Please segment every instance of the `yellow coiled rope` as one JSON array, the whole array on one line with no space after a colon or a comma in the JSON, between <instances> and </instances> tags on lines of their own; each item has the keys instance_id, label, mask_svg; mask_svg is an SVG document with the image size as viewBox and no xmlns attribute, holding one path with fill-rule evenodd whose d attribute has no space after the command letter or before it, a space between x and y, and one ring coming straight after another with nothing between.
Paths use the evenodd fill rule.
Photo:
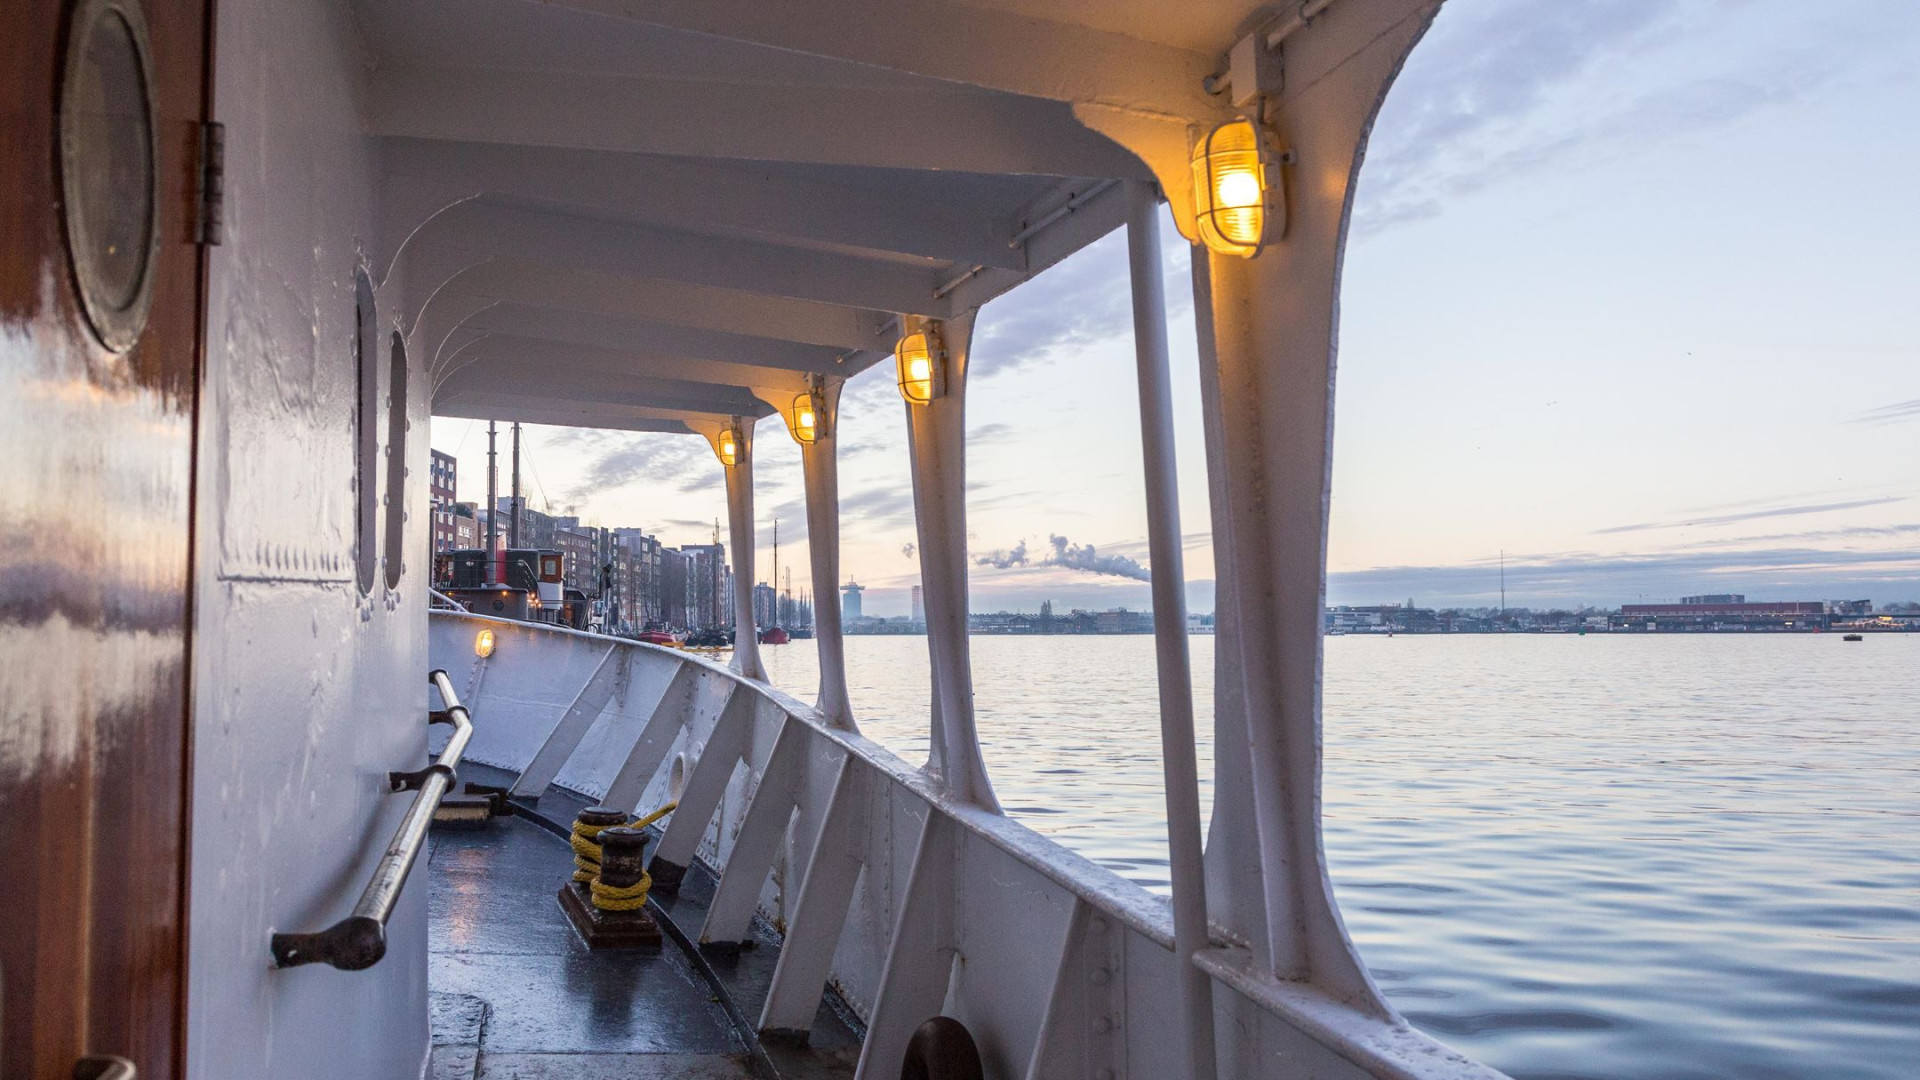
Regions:
<instances>
[{"instance_id":1,"label":"yellow coiled rope","mask_svg":"<svg viewBox=\"0 0 1920 1080\"><path fill-rule=\"evenodd\" d=\"M576 869L573 875L573 881L589 884L594 906L602 910L621 911L641 909L644 905L651 882L650 874L643 872L639 882L623 887L608 886L600 881L602 846L596 841L599 833L613 825L600 826L588 824L576 819L572 826L570 844L574 853ZM624 826L630 828L643 828L674 810L678 802L670 802Z\"/></svg>"}]
</instances>

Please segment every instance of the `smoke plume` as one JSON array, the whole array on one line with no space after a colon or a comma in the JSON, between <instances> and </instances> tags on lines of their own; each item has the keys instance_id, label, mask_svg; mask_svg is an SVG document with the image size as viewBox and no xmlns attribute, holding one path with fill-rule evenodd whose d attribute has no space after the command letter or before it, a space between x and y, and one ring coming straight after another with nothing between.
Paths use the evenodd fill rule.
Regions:
<instances>
[{"instance_id":1,"label":"smoke plume","mask_svg":"<svg viewBox=\"0 0 1920 1080\"><path fill-rule=\"evenodd\" d=\"M977 565L994 567L1000 569L1008 569L1012 567L1029 565L1026 542L1023 538L1012 550L996 549L974 558Z\"/></svg>"},{"instance_id":2,"label":"smoke plume","mask_svg":"<svg viewBox=\"0 0 1920 1080\"><path fill-rule=\"evenodd\" d=\"M1049 542L1054 550L1042 560L1041 565L1050 565L1143 581L1151 580L1149 572L1134 559L1120 555L1100 555L1093 544L1077 545L1062 536L1049 534Z\"/></svg>"},{"instance_id":3,"label":"smoke plume","mask_svg":"<svg viewBox=\"0 0 1920 1080\"><path fill-rule=\"evenodd\" d=\"M997 549L974 557L976 565L1007 569L1018 566L1052 566L1142 581L1151 580L1148 570L1133 559L1122 555L1101 555L1095 546L1074 544L1066 537L1050 534L1048 539L1051 550L1036 562L1031 557L1024 539L1011 549Z\"/></svg>"}]
</instances>

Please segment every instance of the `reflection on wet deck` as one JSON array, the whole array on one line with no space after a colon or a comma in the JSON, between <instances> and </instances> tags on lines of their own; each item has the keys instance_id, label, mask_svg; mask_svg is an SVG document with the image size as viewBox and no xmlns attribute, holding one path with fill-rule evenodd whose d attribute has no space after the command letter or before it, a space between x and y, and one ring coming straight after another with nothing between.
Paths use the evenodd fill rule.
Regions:
<instances>
[{"instance_id":1,"label":"reflection on wet deck","mask_svg":"<svg viewBox=\"0 0 1920 1080\"><path fill-rule=\"evenodd\" d=\"M484 831L435 833L430 861L430 985L433 1007L432 1080L600 1080L743 1080L750 1075L748 1051L703 979L672 941L655 951L589 952L574 934L555 900L556 891L571 869L571 852L561 840L521 818L495 819Z\"/></svg>"}]
</instances>

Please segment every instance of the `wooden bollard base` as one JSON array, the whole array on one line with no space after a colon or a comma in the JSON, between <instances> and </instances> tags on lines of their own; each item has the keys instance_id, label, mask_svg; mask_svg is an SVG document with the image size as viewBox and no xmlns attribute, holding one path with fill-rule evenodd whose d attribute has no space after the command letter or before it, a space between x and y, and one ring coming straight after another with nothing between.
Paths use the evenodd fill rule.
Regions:
<instances>
[{"instance_id":1,"label":"wooden bollard base","mask_svg":"<svg viewBox=\"0 0 1920 1080\"><path fill-rule=\"evenodd\" d=\"M559 903L575 930L590 949L658 949L662 941L662 934L657 924L644 908L630 911L606 911L593 907L589 886L585 883L569 881L562 885L558 895Z\"/></svg>"}]
</instances>

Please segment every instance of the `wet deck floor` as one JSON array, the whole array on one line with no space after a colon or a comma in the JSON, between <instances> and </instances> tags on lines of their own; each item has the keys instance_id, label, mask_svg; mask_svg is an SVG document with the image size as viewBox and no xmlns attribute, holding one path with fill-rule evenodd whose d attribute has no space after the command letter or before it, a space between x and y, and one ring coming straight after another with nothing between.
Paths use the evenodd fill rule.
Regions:
<instances>
[{"instance_id":1,"label":"wet deck floor","mask_svg":"<svg viewBox=\"0 0 1920 1080\"><path fill-rule=\"evenodd\" d=\"M433 1007L432 1080L731 1080L753 1076L746 1047L702 976L671 940L655 951L587 951L556 903L556 891L571 869L571 850L557 837L518 817L494 820L483 831L434 833L430 861L430 985Z\"/></svg>"}]
</instances>

